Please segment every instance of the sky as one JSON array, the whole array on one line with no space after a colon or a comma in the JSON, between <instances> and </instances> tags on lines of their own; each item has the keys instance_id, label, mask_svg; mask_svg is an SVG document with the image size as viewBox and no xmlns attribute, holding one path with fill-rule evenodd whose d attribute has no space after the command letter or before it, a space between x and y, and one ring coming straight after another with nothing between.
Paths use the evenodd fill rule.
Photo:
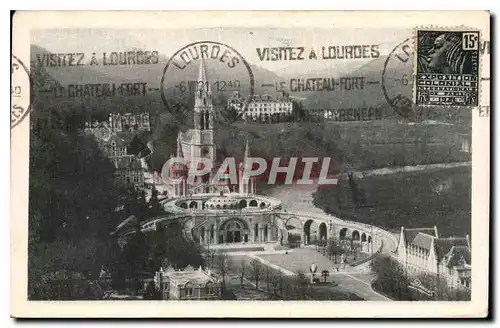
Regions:
<instances>
[{"instance_id":1,"label":"sky","mask_svg":"<svg viewBox=\"0 0 500 328\"><path fill-rule=\"evenodd\" d=\"M344 29L334 28L330 29L268 28L210 28L188 29L170 29L166 30L152 29L65 29L35 30L31 32L32 43L43 47L52 52L58 53L71 52L83 52L87 54L117 51L126 51L132 48L139 48L145 50L157 50L163 55L169 56L188 44L197 41L217 41L226 44L238 50L248 62L276 72L285 70L296 65L300 65L301 61L261 61L257 54L256 48L271 47L296 47L301 46L307 49L314 48L318 56L322 46L345 45L367 45L378 44L381 55L387 54L399 43L412 35L412 29ZM342 65L361 66L366 63L369 59L358 59L347 61L343 61ZM334 65L339 65L338 61L330 61Z\"/></svg>"}]
</instances>

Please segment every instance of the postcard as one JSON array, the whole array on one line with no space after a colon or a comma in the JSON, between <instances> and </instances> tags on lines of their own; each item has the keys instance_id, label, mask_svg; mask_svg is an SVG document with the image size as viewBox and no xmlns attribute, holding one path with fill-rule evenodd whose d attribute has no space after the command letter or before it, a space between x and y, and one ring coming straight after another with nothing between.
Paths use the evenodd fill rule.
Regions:
<instances>
[{"instance_id":1,"label":"postcard","mask_svg":"<svg viewBox=\"0 0 500 328\"><path fill-rule=\"evenodd\" d=\"M270 12L37 12L20 11L13 16L11 62L11 315L15 317L174 318L216 317L279 318L479 317L488 316L490 129L490 17L489 11Z\"/></svg>"}]
</instances>

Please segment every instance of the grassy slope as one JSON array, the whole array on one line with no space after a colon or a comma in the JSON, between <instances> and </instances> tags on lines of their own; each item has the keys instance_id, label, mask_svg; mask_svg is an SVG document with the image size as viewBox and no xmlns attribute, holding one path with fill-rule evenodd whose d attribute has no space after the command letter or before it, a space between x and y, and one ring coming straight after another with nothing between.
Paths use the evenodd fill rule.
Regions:
<instances>
[{"instance_id":1,"label":"grassy slope","mask_svg":"<svg viewBox=\"0 0 500 328\"><path fill-rule=\"evenodd\" d=\"M383 120L372 122L333 123L285 123L269 125L265 124L236 124L218 129L216 138L220 152L237 156L243 153L245 135L249 135L252 155L268 158L276 156L328 156L333 158L347 169L365 169L395 166L463 161L470 161L470 156L459 151L459 135L467 132L467 128L461 125L409 125L393 120Z\"/></svg>"},{"instance_id":2,"label":"grassy slope","mask_svg":"<svg viewBox=\"0 0 500 328\"><path fill-rule=\"evenodd\" d=\"M471 173L470 168L455 168L451 169L439 169L423 172L403 173L384 176L375 176L356 180L358 186L366 192L366 207L356 207L352 201L351 192L348 181L342 181L338 186L321 188L314 194L315 204L329 213L336 214L361 222L371 223L396 231L403 225L408 228L427 227L437 226L441 236L463 236L470 233L471 227ZM340 194L341 205L340 209L337 201Z\"/></svg>"}]
</instances>

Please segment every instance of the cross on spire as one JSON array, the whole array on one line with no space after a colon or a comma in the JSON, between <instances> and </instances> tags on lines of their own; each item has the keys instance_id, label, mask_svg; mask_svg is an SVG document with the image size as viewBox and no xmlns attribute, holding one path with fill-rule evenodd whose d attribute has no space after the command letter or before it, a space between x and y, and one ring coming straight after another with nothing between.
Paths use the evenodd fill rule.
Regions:
<instances>
[{"instance_id":1,"label":"cross on spire","mask_svg":"<svg viewBox=\"0 0 500 328\"><path fill-rule=\"evenodd\" d=\"M210 82L208 82L206 69L205 60L202 58L200 61L198 78L196 87L195 104L195 110L211 110L212 102L212 98Z\"/></svg>"}]
</instances>

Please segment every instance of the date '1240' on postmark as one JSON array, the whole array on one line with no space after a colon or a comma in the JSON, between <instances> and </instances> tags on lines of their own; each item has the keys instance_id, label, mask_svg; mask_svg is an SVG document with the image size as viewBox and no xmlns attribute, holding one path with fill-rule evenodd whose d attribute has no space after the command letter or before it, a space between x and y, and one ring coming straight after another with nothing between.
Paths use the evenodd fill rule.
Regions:
<instances>
[{"instance_id":1,"label":"date '1240' on postmark","mask_svg":"<svg viewBox=\"0 0 500 328\"><path fill-rule=\"evenodd\" d=\"M473 31L417 30L417 39L416 88L415 101L417 105L432 106L449 106L472 107L477 106L479 102L479 31Z\"/></svg>"}]
</instances>

